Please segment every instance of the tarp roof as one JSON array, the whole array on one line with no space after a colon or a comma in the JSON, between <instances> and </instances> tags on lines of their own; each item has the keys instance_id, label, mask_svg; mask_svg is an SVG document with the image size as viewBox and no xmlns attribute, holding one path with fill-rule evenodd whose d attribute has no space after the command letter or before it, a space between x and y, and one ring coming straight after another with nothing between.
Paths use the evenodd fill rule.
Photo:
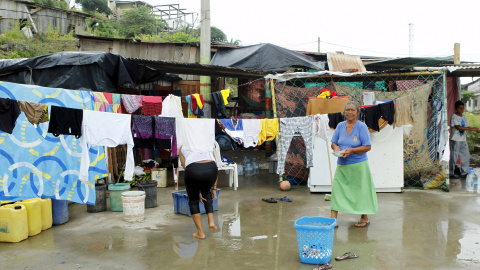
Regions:
<instances>
[{"instance_id":1,"label":"tarp roof","mask_svg":"<svg viewBox=\"0 0 480 270\"><path fill-rule=\"evenodd\" d=\"M367 70L376 71L383 71L393 69L408 69L414 67L441 67L449 65L453 65L454 61L453 55L446 57L413 57L399 58L365 64Z\"/></svg>"},{"instance_id":2,"label":"tarp roof","mask_svg":"<svg viewBox=\"0 0 480 270\"><path fill-rule=\"evenodd\" d=\"M260 78L265 76L269 73L263 71L239 68L221 66L209 65L204 65L196 63L183 63L173 62L158 60L140 59L134 58L129 58L132 62L163 72L170 72L178 74L198 75L203 76L227 77L238 78Z\"/></svg>"},{"instance_id":3,"label":"tarp roof","mask_svg":"<svg viewBox=\"0 0 480 270\"><path fill-rule=\"evenodd\" d=\"M137 84L146 83L159 80L168 80L172 81L181 80L181 78L175 75L170 75L133 62L119 55L105 52L62 52L26 59L10 59L0 60L0 80L16 83L38 85L46 87L105 92L111 92L120 87L132 87Z\"/></svg>"},{"instance_id":4,"label":"tarp roof","mask_svg":"<svg viewBox=\"0 0 480 270\"><path fill-rule=\"evenodd\" d=\"M259 70L267 72L282 72L293 66L301 66L319 70L324 70L324 62L316 62L309 56L293 51L281 47L273 44L265 43L266 44L261 44L237 48L219 48L212 59L210 63L212 65Z\"/></svg>"}]
</instances>

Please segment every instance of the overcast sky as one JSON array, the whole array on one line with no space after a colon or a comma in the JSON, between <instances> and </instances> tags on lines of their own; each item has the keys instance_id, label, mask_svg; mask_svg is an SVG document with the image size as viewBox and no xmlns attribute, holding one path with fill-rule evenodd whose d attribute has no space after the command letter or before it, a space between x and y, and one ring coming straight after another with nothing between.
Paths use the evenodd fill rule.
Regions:
<instances>
[{"instance_id":1,"label":"overcast sky","mask_svg":"<svg viewBox=\"0 0 480 270\"><path fill-rule=\"evenodd\" d=\"M298 0L294 1L278 0L210 0L211 25L220 29L226 34L228 39L239 39L244 46L262 43L272 43L289 49L318 52L318 36L321 40L320 47L321 52L342 51L347 54L372 56L405 57L409 56L409 23L414 23L413 56L425 56L429 57L453 55L454 43L461 43L461 61L480 61L480 34L479 4L475 1L458 0L451 2L411 0L397 1L376 0L356 1L347 0L341 1ZM186 8L185 12L197 12L199 24L201 0L176 0L172 1L156 0L144 0L152 5L169 4L180 4L180 8Z\"/></svg>"}]
</instances>

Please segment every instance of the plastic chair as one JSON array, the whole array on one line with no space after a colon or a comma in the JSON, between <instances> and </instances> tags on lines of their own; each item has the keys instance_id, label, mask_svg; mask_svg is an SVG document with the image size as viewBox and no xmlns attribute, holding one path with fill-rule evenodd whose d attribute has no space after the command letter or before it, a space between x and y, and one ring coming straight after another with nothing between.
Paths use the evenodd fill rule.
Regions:
<instances>
[{"instance_id":1,"label":"plastic chair","mask_svg":"<svg viewBox=\"0 0 480 270\"><path fill-rule=\"evenodd\" d=\"M236 191L238 187L238 179L237 164L230 164L223 162L222 163L221 157L220 148L217 142L215 140L214 145L214 153L218 169L219 170L223 170L227 171L231 170L233 172L229 172L229 185L231 188L233 184L234 190ZM178 176L180 171L184 171L184 169L180 164L180 160L179 162L178 169L174 169L173 174L174 172L174 177L176 190L178 190Z\"/></svg>"},{"instance_id":2,"label":"plastic chair","mask_svg":"<svg viewBox=\"0 0 480 270\"><path fill-rule=\"evenodd\" d=\"M231 188L233 184L234 190L236 191L238 187L238 179L237 164L229 164L221 161L220 147L216 141L214 143L214 152L217 165L217 166L219 170L224 170L226 171L231 170L233 171L229 173L229 185Z\"/></svg>"}]
</instances>

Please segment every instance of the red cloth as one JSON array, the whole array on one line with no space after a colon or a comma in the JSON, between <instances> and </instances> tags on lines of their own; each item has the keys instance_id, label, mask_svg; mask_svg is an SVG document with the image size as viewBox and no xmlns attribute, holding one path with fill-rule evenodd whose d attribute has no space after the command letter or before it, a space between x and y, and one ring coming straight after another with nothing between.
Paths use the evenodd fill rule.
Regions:
<instances>
[{"instance_id":1,"label":"red cloth","mask_svg":"<svg viewBox=\"0 0 480 270\"><path fill-rule=\"evenodd\" d=\"M190 97L192 101L193 115L197 115L196 111L197 109L197 105L196 98L192 95L190 95Z\"/></svg>"},{"instance_id":2,"label":"red cloth","mask_svg":"<svg viewBox=\"0 0 480 270\"><path fill-rule=\"evenodd\" d=\"M162 111L162 97L156 96L143 96L142 99L142 105L143 105L142 109L142 113L143 115L156 116L161 115Z\"/></svg>"},{"instance_id":3,"label":"red cloth","mask_svg":"<svg viewBox=\"0 0 480 270\"><path fill-rule=\"evenodd\" d=\"M460 100L460 97L458 83L458 78L456 77L447 77L447 105L448 113L447 111L448 121L448 126L450 126L450 121L451 117L455 112L455 105L454 105L456 101Z\"/></svg>"}]
</instances>

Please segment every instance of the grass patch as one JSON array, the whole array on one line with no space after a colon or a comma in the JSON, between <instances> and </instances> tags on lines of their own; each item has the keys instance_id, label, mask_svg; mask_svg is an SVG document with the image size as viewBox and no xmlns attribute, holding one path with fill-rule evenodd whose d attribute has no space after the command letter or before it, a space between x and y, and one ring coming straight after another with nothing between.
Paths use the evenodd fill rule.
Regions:
<instances>
[{"instance_id":1,"label":"grass patch","mask_svg":"<svg viewBox=\"0 0 480 270\"><path fill-rule=\"evenodd\" d=\"M6 30L0 37L0 46L6 44L19 44L16 46L11 46L12 48L8 50L0 50L0 59L30 58L53 53L67 51L77 51L77 40L74 36L74 32L72 31L66 35L62 35L59 30L49 27L47 31L44 35L37 35L33 38L27 38L20 29L20 26L17 21L10 30Z\"/></svg>"}]
</instances>

